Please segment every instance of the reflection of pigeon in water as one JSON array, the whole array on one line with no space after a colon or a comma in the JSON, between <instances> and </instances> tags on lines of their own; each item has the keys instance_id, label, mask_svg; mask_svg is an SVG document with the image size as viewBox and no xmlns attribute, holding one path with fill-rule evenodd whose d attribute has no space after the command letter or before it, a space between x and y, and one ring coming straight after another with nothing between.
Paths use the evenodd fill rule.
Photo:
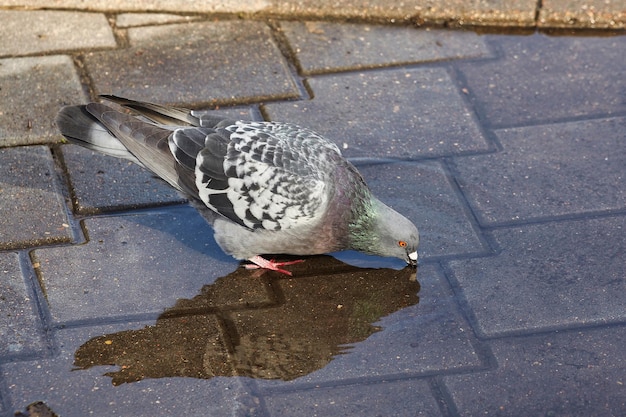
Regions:
<instances>
[{"instance_id":1,"label":"reflection of pigeon in water","mask_svg":"<svg viewBox=\"0 0 626 417\"><path fill-rule=\"evenodd\" d=\"M233 121L188 110L106 96L105 98L136 112L132 114L98 103L63 108L57 117L57 124L62 134L72 142L106 154L128 159L145 167L187 196L214 227L217 242L224 251L238 259L247 259L260 267L290 273L279 268L286 264L265 259L262 254L310 255L351 249L375 255L401 258L413 266L417 263L418 230L410 221L374 197L355 167L342 157L336 145L311 130L286 123Z\"/></svg>"}]
</instances>

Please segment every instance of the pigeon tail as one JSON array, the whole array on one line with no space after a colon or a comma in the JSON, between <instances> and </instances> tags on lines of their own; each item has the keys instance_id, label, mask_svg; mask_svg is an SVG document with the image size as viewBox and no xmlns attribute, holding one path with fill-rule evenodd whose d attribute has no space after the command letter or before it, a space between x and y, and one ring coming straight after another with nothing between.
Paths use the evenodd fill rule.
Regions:
<instances>
[{"instance_id":1,"label":"pigeon tail","mask_svg":"<svg viewBox=\"0 0 626 417\"><path fill-rule=\"evenodd\" d=\"M56 118L56 123L62 135L71 142L92 150L108 155L129 160L143 166L139 160L114 136L92 114L88 112L85 105L78 106L67 106L62 108L59 112Z\"/></svg>"}]
</instances>

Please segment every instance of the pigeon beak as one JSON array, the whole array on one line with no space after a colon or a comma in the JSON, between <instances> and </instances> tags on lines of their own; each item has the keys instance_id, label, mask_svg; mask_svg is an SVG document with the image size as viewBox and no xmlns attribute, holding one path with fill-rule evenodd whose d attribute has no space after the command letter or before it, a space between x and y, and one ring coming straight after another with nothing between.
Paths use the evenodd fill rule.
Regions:
<instances>
[{"instance_id":1,"label":"pigeon beak","mask_svg":"<svg viewBox=\"0 0 626 417\"><path fill-rule=\"evenodd\" d=\"M417 264L418 256L417 251L415 251L411 253L406 254L408 255L407 263L412 266L416 266Z\"/></svg>"}]
</instances>

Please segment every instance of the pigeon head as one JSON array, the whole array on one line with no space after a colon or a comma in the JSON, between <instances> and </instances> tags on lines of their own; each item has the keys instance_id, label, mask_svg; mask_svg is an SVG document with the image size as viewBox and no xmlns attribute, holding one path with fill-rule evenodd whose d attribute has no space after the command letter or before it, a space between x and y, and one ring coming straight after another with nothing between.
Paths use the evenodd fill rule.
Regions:
<instances>
[{"instance_id":1,"label":"pigeon head","mask_svg":"<svg viewBox=\"0 0 626 417\"><path fill-rule=\"evenodd\" d=\"M402 259L412 266L416 266L418 258L417 250L419 243L419 233L415 225L405 217L375 198L372 198L372 204L367 216L369 224L353 235L353 247L357 250L374 255L389 257L393 257Z\"/></svg>"}]
</instances>

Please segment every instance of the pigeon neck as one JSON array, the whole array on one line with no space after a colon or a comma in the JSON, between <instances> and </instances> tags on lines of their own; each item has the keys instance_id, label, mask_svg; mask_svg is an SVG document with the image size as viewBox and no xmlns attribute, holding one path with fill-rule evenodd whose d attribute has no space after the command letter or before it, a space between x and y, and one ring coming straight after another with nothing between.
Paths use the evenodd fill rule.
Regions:
<instances>
[{"instance_id":1,"label":"pigeon neck","mask_svg":"<svg viewBox=\"0 0 626 417\"><path fill-rule=\"evenodd\" d=\"M379 241L379 237L377 227L381 214L381 207L387 207L376 198L372 196L361 206L359 214L358 212L350 226L351 247L356 250L370 253L373 247L377 245Z\"/></svg>"}]
</instances>

